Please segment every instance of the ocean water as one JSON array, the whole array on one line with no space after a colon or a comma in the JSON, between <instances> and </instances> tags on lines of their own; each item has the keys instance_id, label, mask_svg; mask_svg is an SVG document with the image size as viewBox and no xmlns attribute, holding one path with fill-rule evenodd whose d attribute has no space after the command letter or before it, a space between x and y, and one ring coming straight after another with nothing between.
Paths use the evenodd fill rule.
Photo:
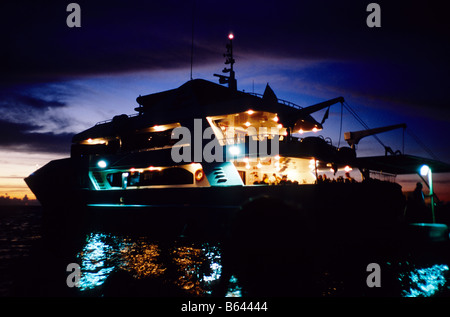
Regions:
<instances>
[{"instance_id":1,"label":"ocean water","mask_svg":"<svg viewBox=\"0 0 450 317\"><path fill-rule=\"evenodd\" d=\"M201 297L240 298L301 296L324 298L333 297L450 297L449 249L447 244L428 246L422 250L410 249L393 252L377 247L366 248L364 244L332 250L322 249L312 243L289 243L269 236L263 241L244 241L240 244L232 243L226 239L192 236L183 228L177 233L162 236L149 232L124 232L95 228L47 235L42 223L42 209L38 207L0 207L0 296L61 297L108 297L113 296L136 297ZM367 282L371 273L367 267L369 263L378 263L380 270L380 287L369 287ZM77 287L68 287L71 271L66 269L71 262L79 265L80 273ZM313 248L303 246L312 244Z\"/></svg>"}]
</instances>

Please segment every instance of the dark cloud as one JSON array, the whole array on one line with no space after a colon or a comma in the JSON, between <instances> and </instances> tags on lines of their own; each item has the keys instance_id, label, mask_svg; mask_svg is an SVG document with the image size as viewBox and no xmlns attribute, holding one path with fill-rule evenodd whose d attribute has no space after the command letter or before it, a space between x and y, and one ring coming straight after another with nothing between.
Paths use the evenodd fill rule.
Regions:
<instances>
[{"instance_id":1,"label":"dark cloud","mask_svg":"<svg viewBox=\"0 0 450 317\"><path fill-rule=\"evenodd\" d=\"M10 2L2 5L2 17L0 26L3 31L2 69L6 74L2 80L14 80L44 77L48 78L149 69L163 69L188 66L190 61L190 47L192 16L194 11L195 43L196 63L206 63L222 53L225 33L233 31L238 35L235 41L239 54L253 54L315 59L354 60L368 59L422 62L425 56L446 57L449 49L446 39L450 25L441 4L435 1L427 2L407 1L377 1L382 7L382 28L373 30L366 26L366 3L361 1L233 1L222 2L201 0L183 1L166 0L162 1L78 1L81 7L82 28L67 28L66 23L66 2Z\"/></svg>"},{"instance_id":2,"label":"dark cloud","mask_svg":"<svg viewBox=\"0 0 450 317\"><path fill-rule=\"evenodd\" d=\"M3 43L0 57L2 73L0 83L48 81L84 76L145 70L160 70L190 67L191 24L194 20L195 35L194 64L198 66L214 62L219 70L227 32L236 32L235 51L238 61L256 57L307 59L340 63L343 67L334 67L310 74L320 82L330 76L341 79L337 89L359 90L361 94L382 96L386 99L446 110L450 46L449 37L450 23L442 3L437 1L380 1L382 27L377 29L366 27L367 2L357 0L335 1L232 1L222 2L201 0L183 1L170 0L160 1L94 1L80 0L82 28L69 28L66 24L66 2L15 1L1 4L0 30ZM37 107L49 105L49 100L41 104L39 100L24 100L28 96L22 96L22 100L15 100Z\"/></svg>"},{"instance_id":3,"label":"dark cloud","mask_svg":"<svg viewBox=\"0 0 450 317\"><path fill-rule=\"evenodd\" d=\"M41 87L40 89L27 87L19 87L21 88L7 89L9 88L0 89L0 93L3 97L0 101L0 111L2 123L1 129L3 133L0 137L2 139L1 144L12 144L17 145L22 141L28 142L28 140L42 134L37 133L33 136L31 132L36 132L52 130L63 130L70 126L71 119L58 115L58 111L54 111L68 106L61 98L61 93L47 87ZM28 138L19 138L25 134Z\"/></svg>"},{"instance_id":4,"label":"dark cloud","mask_svg":"<svg viewBox=\"0 0 450 317\"><path fill-rule=\"evenodd\" d=\"M15 123L0 119L0 148L3 148L26 152L38 152L61 153L70 153L70 145L73 134L65 133L60 134L48 133L36 133L31 131L38 129L40 127L29 124L21 123Z\"/></svg>"},{"instance_id":5,"label":"dark cloud","mask_svg":"<svg viewBox=\"0 0 450 317\"><path fill-rule=\"evenodd\" d=\"M24 108L41 109L56 108L65 107L66 105L65 103L59 100L46 100L29 94L25 92L26 93L13 93L5 96L1 103L0 102L0 107L17 108Z\"/></svg>"},{"instance_id":6,"label":"dark cloud","mask_svg":"<svg viewBox=\"0 0 450 317\"><path fill-rule=\"evenodd\" d=\"M42 88L38 91L37 86L21 86L15 87L7 86L0 90L3 97L0 101L0 113L2 113L0 120L0 148L6 148L26 152L40 152L63 153L70 153L71 133L56 133L52 132L40 133L38 131L47 130L49 125L63 128L69 124L70 118L45 115L49 110L56 109L60 109L68 105L62 99L62 94L54 89Z\"/></svg>"},{"instance_id":7,"label":"dark cloud","mask_svg":"<svg viewBox=\"0 0 450 317\"><path fill-rule=\"evenodd\" d=\"M166 1L158 3L134 4L130 2L110 1L106 2L78 1L81 7L82 28L69 28L66 24L66 17L70 14L66 10L66 2L23 2L3 4L3 18L1 22L2 30L8 30L4 35L3 40L6 48L3 52L2 67L7 76L3 80L18 80L24 78L56 78L90 74L119 72L140 69L175 67L180 64L180 55L189 53L189 44L185 41L191 32L185 33L185 29L190 29L190 14L185 15L186 6L181 2ZM187 55L184 62L188 65L189 59Z\"/></svg>"}]
</instances>

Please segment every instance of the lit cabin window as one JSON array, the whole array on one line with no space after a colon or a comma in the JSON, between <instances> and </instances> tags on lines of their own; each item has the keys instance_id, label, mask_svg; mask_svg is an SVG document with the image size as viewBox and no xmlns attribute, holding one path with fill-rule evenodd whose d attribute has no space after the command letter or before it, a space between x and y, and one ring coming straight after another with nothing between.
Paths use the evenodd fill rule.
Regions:
<instances>
[{"instance_id":1,"label":"lit cabin window","mask_svg":"<svg viewBox=\"0 0 450 317\"><path fill-rule=\"evenodd\" d=\"M89 138L78 143L88 145L103 145L107 144L107 140L103 138Z\"/></svg>"},{"instance_id":2,"label":"lit cabin window","mask_svg":"<svg viewBox=\"0 0 450 317\"><path fill-rule=\"evenodd\" d=\"M261 111L249 110L244 112L224 115L207 117L207 120L214 132L217 139L222 146L225 145L244 143L247 136L251 137L254 140L268 138L272 138L276 136L280 136L285 134L286 130L280 122L276 113Z\"/></svg>"},{"instance_id":3,"label":"lit cabin window","mask_svg":"<svg viewBox=\"0 0 450 317\"><path fill-rule=\"evenodd\" d=\"M127 180L127 186L146 186L169 185L185 185L194 183L194 175L189 171L183 168L175 167L160 169L145 170L136 171L128 173ZM122 187L122 172L117 172L106 175L106 177L109 183L112 187Z\"/></svg>"},{"instance_id":4,"label":"lit cabin window","mask_svg":"<svg viewBox=\"0 0 450 317\"><path fill-rule=\"evenodd\" d=\"M181 126L180 123L171 123L173 124L155 125L139 130L132 134L128 135L122 137L122 150L127 151L138 150L143 149L162 148L172 146L176 141L171 138L172 133L173 129Z\"/></svg>"}]
</instances>

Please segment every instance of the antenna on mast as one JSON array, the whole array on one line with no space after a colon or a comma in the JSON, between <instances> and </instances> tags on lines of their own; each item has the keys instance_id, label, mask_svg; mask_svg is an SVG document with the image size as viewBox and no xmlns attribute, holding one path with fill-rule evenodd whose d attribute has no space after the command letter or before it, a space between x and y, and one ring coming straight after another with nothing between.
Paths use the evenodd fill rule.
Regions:
<instances>
[{"instance_id":1,"label":"antenna on mast","mask_svg":"<svg viewBox=\"0 0 450 317\"><path fill-rule=\"evenodd\" d=\"M227 51L223 56L226 57L225 65L230 64L230 68L226 68L226 67L221 71L224 73L230 73L229 77L223 75L215 74L214 75L214 76L219 77L219 83L222 84L228 84L228 87L233 90L237 90L237 82L235 78L235 73L233 69L233 64L234 66L235 61L233 57L233 51L232 42L234 38L233 32L228 35L228 39L230 40L229 44L226 45Z\"/></svg>"},{"instance_id":2,"label":"antenna on mast","mask_svg":"<svg viewBox=\"0 0 450 317\"><path fill-rule=\"evenodd\" d=\"M194 45L194 35L195 17L195 0L193 0L192 14L192 18L191 39L191 49L190 68L190 80L193 80L193 63Z\"/></svg>"}]
</instances>

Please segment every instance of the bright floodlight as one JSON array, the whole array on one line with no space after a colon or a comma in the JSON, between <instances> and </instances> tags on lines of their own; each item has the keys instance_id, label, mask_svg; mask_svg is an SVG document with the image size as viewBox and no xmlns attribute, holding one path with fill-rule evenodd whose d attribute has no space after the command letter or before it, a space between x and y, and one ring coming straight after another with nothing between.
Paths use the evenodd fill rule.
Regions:
<instances>
[{"instance_id":1,"label":"bright floodlight","mask_svg":"<svg viewBox=\"0 0 450 317\"><path fill-rule=\"evenodd\" d=\"M422 165L420 169L420 175L423 176L427 176L428 174L428 184L429 190L430 190L428 195L429 195L431 201L432 221L434 224L435 222L434 203L434 192L433 187L432 172L429 166L427 165Z\"/></svg>"},{"instance_id":2,"label":"bright floodlight","mask_svg":"<svg viewBox=\"0 0 450 317\"><path fill-rule=\"evenodd\" d=\"M430 169L428 165L424 165L423 166L422 165L420 169L420 173L422 176L426 176L429 173Z\"/></svg>"},{"instance_id":3,"label":"bright floodlight","mask_svg":"<svg viewBox=\"0 0 450 317\"><path fill-rule=\"evenodd\" d=\"M97 162L98 167L103 168L105 168L107 165L106 161L102 160L101 160Z\"/></svg>"},{"instance_id":4,"label":"bright floodlight","mask_svg":"<svg viewBox=\"0 0 450 317\"><path fill-rule=\"evenodd\" d=\"M230 154L234 155L238 155L240 152L240 150L238 146L231 146L229 149Z\"/></svg>"},{"instance_id":5,"label":"bright floodlight","mask_svg":"<svg viewBox=\"0 0 450 317\"><path fill-rule=\"evenodd\" d=\"M231 32L228 36L229 39L232 40L234 39L234 36Z\"/></svg>"}]
</instances>

